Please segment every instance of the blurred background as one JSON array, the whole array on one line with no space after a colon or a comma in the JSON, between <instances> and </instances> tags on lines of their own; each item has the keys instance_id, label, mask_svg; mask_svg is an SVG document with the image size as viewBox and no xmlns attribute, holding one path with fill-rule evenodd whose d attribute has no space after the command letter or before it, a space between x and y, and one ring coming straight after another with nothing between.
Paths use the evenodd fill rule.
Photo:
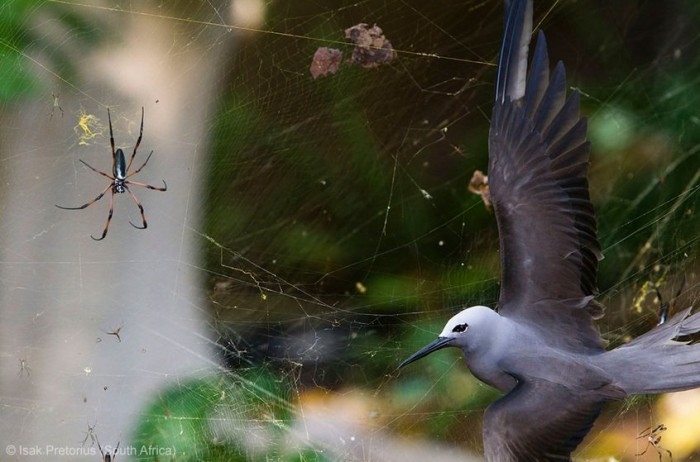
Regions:
<instances>
[{"instance_id":1,"label":"blurred background","mask_svg":"<svg viewBox=\"0 0 700 462\"><path fill-rule=\"evenodd\" d=\"M482 412L499 394L470 376L457 350L437 353L398 373L397 364L437 335L446 321L464 306L497 304L498 250L495 218L466 187L475 169L486 170L488 130L503 20L502 1L181 0L177 1L8 0L0 10L0 460L100 460L100 448L122 460L191 461L480 460ZM552 63L565 61L570 88L579 90L593 148L590 183L604 255L598 285L608 314L597 325L612 348L655 326L662 305L674 313L699 300L700 180L700 6L695 0L535 1L535 26L546 30ZM577 452L577 460L700 460L700 394L698 390L611 404ZM165 193L132 186L145 211L149 228L138 231L139 209L129 194L116 194L109 234L97 243L108 216L110 193L84 210L60 210L93 200L110 183L80 162L111 173L108 107L116 145L132 155L144 107L144 134L131 173L154 154L133 180L169 188ZM383 48L380 54L361 47L363 39Z\"/></svg>"}]
</instances>

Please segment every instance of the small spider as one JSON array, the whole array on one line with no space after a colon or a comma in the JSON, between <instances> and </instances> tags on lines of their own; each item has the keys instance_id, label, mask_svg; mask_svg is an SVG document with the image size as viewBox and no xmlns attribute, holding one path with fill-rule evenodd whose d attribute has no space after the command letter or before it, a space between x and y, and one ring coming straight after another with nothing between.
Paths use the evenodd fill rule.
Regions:
<instances>
[{"instance_id":1,"label":"small spider","mask_svg":"<svg viewBox=\"0 0 700 462\"><path fill-rule=\"evenodd\" d=\"M52 109L50 115L50 120L51 120L54 114L55 109L57 108L60 110L61 116L62 117L64 116L64 112L60 105L59 104L59 96L53 93L52 94L53 100L53 104Z\"/></svg>"},{"instance_id":2,"label":"small spider","mask_svg":"<svg viewBox=\"0 0 700 462\"><path fill-rule=\"evenodd\" d=\"M664 302L659 287L656 283L652 283L652 287L655 291L660 306L659 311L659 318L658 325L661 325L665 323L668 317L669 312L672 307L674 307L676 299L680 296L683 290L685 283L685 277L684 275L678 290L671 301Z\"/></svg>"},{"instance_id":3,"label":"small spider","mask_svg":"<svg viewBox=\"0 0 700 462\"><path fill-rule=\"evenodd\" d=\"M102 449L96 435L95 434L95 439L97 443L99 449L102 456L102 461L100 462L116 462L116 454L118 450L120 442L117 443L117 445L114 450L114 452L112 455L108 450L106 454Z\"/></svg>"},{"instance_id":4,"label":"small spider","mask_svg":"<svg viewBox=\"0 0 700 462\"><path fill-rule=\"evenodd\" d=\"M26 373L27 377L31 375L31 369L28 365L27 360L22 358L23 359L19 359L20 367L18 374L21 378Z\"/></svg>"},{"instance_id":5,"label":"small spider","mask_svg":"<svg viewBox=\"0 0 700 462\"><path fill-rule=\"evenodd\" d=\"M110 335L115 336L119 343L121 343L120 330L121 332L122 326L120 326L120 327L110 332L104 332L108 335Z\"/></svg>"},{"instance_id":6,"label":"small spider","mask_svg":"<svg viewBox=\"0 0 700 462\"><path fill-rule=\"evenodd\" d=\"M109 174L94 168L82 160L79 161L95 172L110 179L111 183L96 197L92 200L78 207L67 207L56 205L59 208L69 210L76 210L85 209L102 198L111 188L110 206L106 224L101 237L97 238L91 235L91 239L99 241L105 238L113 215L114 205L114 195L128 192L140 210L142 221L142 226L137 226L130 221L129 223L134 227L138 229L147 229L147 224L143 207L135 195L130 189L128 185L133 185L159 191L167 191L167 184L163 179L164 187L160 188L143 183L129 180L132 177L139 173L147 164L153 153L152 151L141 166L132 172L129 172L142 138L143 129L144 110L142 106L142 118L140 128L140 133L134 148L130 161L126 163L124 152L121 148L115 150L115 146L112 129L111 116L108 108L108 114L110 133L110 138L113 160L112 170L113 174Z\"/></svg>"},{"instance_id":7,"label":"small spider","mask_svg":"<svg viewBox=\"0 0 700 462\"><path fill-rule=\"evenodd\" d=\"M85 437L81 444L83 448L89 438L91 441L91 446L94 446L95 442L95 436L94 429L96 425L90 426L89 421L87 424L88 428L86 432L85 433ZM86 397L85 400L86 402Z\"/></svg>"},{"instance_id":8,"label":"small spider","mask_svg":"<svg viewBox=\"0 0 700 462\"><path fill-rule=\"evenodd\" d=\"M647 442L645 449L640 453L634 455L637 456L642 456L647 452L650 446L653 446L657 451L659 458L659 462L662 462L662 450L668 454L670 462L674 461L673 460L672 452L670 450L663 448L660 444L662 432L667 430L667 428L663 423L653 428L649 427L641 432L637 439L645 438Z\"/></svg>"}]
</instances>

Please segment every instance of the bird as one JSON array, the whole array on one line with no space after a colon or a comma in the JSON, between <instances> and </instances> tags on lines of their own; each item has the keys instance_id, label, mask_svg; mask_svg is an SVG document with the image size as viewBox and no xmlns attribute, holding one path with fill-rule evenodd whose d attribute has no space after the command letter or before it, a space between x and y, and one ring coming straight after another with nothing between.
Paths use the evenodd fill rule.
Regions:
<instances>
[{"instance_id":1,"label":"bird","mask_svg":"<svg viewBox=\"0 0 700 462\"><path fill-rule=\"evenodd\" d=\"M506 16L495 87L495 98L489 135L488 196L497 222L500 251L500 293L496 310L485 306L468 307L449 319L438 338L403 361L398 369L445 347L459 348L470 371L478 379L504 393L484 411L483 440L485 459L490 462L566 461L590 430L605 404L634 395L686 390L700 386L700 344L692 344L686 337L700 332L700 313L691 314L692 308L680 310L674 317L627 343L607 351L594 322L605 314L603 305L596 301L598 264L602 257L588 183L591 144L587 139L587 120L580 115L578 90L567 96L565 65L559 60L551 74L545 34L539 30L529 69L527 65L533 21L533 0L505 0Z\"/></svg>"}]
</instances>

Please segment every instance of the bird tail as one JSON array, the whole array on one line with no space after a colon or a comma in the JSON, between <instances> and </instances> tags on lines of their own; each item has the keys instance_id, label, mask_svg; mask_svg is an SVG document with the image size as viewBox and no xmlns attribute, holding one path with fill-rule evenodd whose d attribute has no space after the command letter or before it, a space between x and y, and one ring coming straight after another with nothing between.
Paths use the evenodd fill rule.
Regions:
<instances>
[{"instance_id":1,"label":"bird tail","mask_svg":"<svg viewBox=\"0 0 700 462\"><path fill-rule=\"evenodd\" d=\"M647 394L677 391L700 387L700 343L692 343L692 336L700 332L700 313L690 314L692 307L681 312L665 323L656 327L626 344L602 354L603 367L614 379L614 384L623 389L628 395L639 394Z\"/></svg>"}]
</instances>

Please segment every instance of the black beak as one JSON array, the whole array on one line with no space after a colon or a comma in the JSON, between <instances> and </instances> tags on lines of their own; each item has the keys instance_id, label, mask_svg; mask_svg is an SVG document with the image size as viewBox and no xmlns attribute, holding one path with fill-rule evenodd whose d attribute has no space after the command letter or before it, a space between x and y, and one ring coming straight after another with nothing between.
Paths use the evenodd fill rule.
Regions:
<instances>
[{"instance_id":1,"label":"black beak","mask_svg":"<svg viewBox=\"0 0 700 462\"><path fill-rule=\"evenodd\" d=\"M408 364L413 362L424 357L433 352L448 346L453 342L454 338L444 337L438 337L437 339L426 346L412 355L401 363L398 368L402 368Z\"/></svg>"}]
</instances>

